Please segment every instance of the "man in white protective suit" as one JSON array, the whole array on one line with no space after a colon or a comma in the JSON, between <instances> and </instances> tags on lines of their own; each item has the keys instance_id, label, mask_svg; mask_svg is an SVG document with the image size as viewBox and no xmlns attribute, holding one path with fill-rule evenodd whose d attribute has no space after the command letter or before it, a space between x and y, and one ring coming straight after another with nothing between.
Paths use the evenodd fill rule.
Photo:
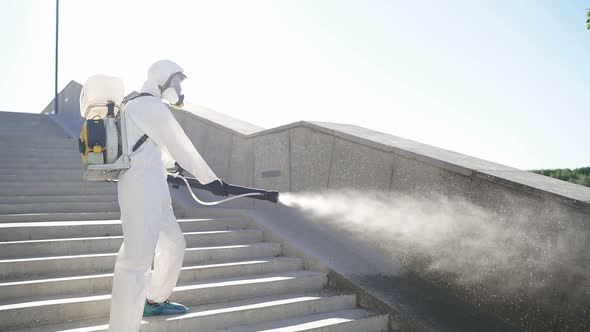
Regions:
<instances>
[{"instance_id":1,"label":"man in white protective suit","mask_svg":"<svg viewBox=\"0 0 590 332\"><path fill-rule=\"evenodd\" d=\"M181 82L186 78L181 67L169 60L159 60L150 67L147 80L144 84L140 95L130 99L124 105L127 116L127 136L130 154L130 169L120 172L118 184L118 199L120 206L124 240L116 260L111 303L109 329L115 332L130 332L139 331L142 316L181 314L189 310L185 306L168 300L176 284L183 261L186 242L172 209L166 169L172 167L175 161L209 187L210 191L219 196L226 196L223 182L212 171L188 138L163 99L173 106L182 107L184 97L181 90ZM154 264L151 272L152 259Z\"/></svg>"}]
</instances>

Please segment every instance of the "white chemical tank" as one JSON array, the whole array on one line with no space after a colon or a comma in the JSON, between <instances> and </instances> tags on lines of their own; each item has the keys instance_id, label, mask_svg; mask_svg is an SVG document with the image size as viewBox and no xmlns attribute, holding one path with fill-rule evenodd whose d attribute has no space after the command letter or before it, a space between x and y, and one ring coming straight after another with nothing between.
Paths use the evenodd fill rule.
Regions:
<instances>
[{"instance_id":1,"label":"white chemical tank","mask_svg":"<svg viewBox=\"0 0 590 332\"><path fill-rule=\"evenodd\" d=\"M80 97L80 112L83 118L90 119L96 116L98 116L103 119L107 116L107 112L106 102L113 101L117 107L115 107L115 115L119 110L119 106L123 100L124 96L124 85L122 80L117 77L102 75L96 75L87 79L83 86Z\"/></svg>"}]
</instances>

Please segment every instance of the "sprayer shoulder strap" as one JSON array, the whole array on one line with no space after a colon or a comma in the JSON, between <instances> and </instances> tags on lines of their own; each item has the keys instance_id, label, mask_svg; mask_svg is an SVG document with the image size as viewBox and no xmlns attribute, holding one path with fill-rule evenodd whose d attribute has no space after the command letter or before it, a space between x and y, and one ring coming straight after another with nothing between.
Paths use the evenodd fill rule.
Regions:
<instances>
[{"instance_id":1,"label":"sprayer shoulder strap","mask_svg":"<svg viewBox=\"0 0 590 332\"><path fill-rule=\"evenodd\" d=\"M138 149L146 142L149 137L147 134L144 134L134 145L132 149L132 152L134 152ZM121 104L125 104L130 101L136 99L140 97L149 96L154 96L151 94L146 92L142 92L137 95L124 100Z\"/></svg>"},{"instance_id":2,"label":"sprayer shoulder strap","mask_svg":"<svg viewBox=\"0 0 590 332\"><path fill-rule=\"evenodd\" d=\"M146 142L149 137L147 134L144 134L135 144L132 149L132 152L134 152L141 147L141 145L145 142Z\"/></svg>"},{"instance_id":3,"label":"sprayer shoulder strap","mask_svg":"<svg viewBox=\"0 0 590 332\"><path fill-rule=\"evenodd\" d=\"M154 96L151 94L146 92L142 92L134 96L127 98L122 101L122 104L125 104L130 101L136 99L140 97L149 96Z\"/></svg>"}]
</instances>

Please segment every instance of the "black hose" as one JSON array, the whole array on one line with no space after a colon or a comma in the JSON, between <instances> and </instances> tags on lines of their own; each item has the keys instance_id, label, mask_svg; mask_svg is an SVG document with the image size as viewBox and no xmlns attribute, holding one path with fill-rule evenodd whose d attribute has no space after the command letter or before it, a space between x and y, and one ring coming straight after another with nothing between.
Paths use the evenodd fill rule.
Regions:
<instances>
[{"instance_id":1,"label":"black hose","mask_svg":"<svg viewBox=\"0 0 590 332\"><path fill-rule=\"evenodd\" d=\"M277 203L279 193L276 191L272 191L261 189L252 188L230 184L224 182L224 186L227 193L234 196L246 194L257 193L261 195L249 196L249 198L268 201L273 203ZM188 177L184 176L184 177L193 189L199 189L209 191L208 187L200 183L196 178ZM185 186L186 184L181 178L168 175L167 179L168 183L172 183L176 188L181 185Z\"/></svg>"}]
</instances>

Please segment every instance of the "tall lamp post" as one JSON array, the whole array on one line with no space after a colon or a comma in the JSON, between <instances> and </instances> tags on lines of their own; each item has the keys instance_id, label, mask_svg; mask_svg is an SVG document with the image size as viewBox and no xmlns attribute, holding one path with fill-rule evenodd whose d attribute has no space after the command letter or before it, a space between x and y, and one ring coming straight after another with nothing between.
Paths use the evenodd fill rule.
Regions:
<instances>
[{"instance_id":1,"label":"tall lamp post","mask_svg":"<svg viewBox=\"0 0 590 332\"><path fill-rule=\"evenodd\" d=\"M54 114L58 114L59 107L58 96L58 51L59 23L59 0L56 0L56 13L55 40L55 74L54 97Z\"/></svg>"}]
</instances>

